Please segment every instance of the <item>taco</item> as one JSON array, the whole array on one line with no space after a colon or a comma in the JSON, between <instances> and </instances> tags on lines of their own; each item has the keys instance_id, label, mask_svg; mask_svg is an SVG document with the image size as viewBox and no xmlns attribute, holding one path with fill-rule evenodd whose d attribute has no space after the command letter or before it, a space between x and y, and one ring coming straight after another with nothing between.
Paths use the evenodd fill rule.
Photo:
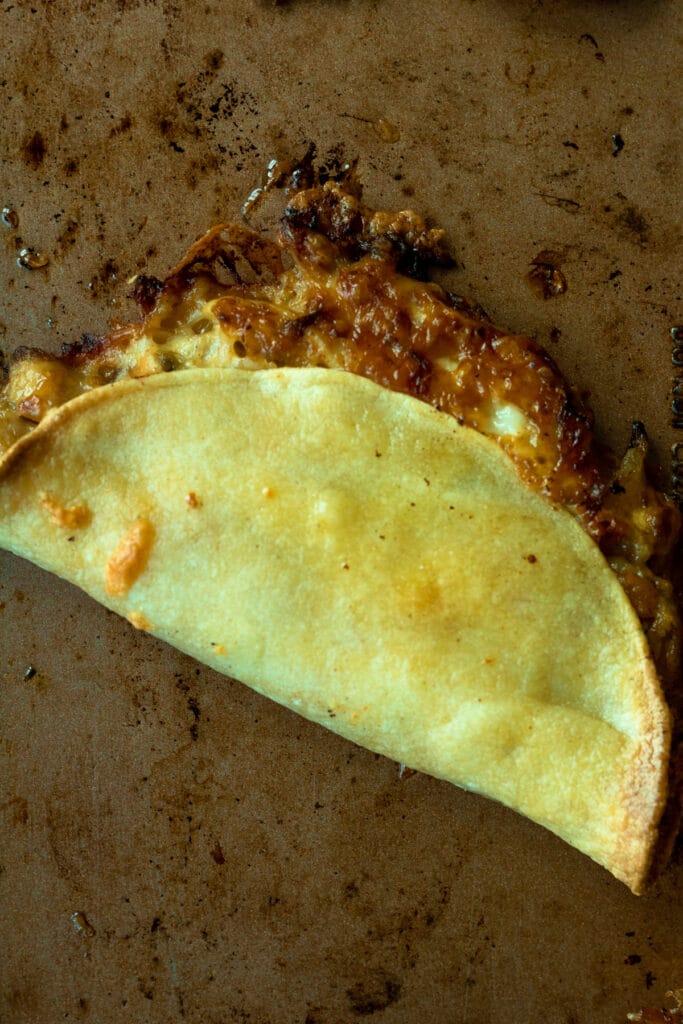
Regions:
<instances>
[{"instance_id":1,"label":"taco","mask_svg":"<svg viewBox=\"0 0 683 1024\"><path fill-rule=\"evenodd\" d=\"M671 841L672 718L661 684L670 689L680 665L680 628L671 576L678 526L677 509L646 478L646 437L639 427L620 466L594 443L591 420L541 346L492 326L482 312L423 279L428 263L447 259L442 235L413 213L371 212L346 185L327 181L290 196L277 242L239 226L221 225L199 241L165 282L143 277L134 285L142 319L65 348L61 356L20 351L11 364L0 404L0 544L74 582L97 600L211 666L368 748L496 799L543 824L640 892Z\"/></svg>"}]
</instances>

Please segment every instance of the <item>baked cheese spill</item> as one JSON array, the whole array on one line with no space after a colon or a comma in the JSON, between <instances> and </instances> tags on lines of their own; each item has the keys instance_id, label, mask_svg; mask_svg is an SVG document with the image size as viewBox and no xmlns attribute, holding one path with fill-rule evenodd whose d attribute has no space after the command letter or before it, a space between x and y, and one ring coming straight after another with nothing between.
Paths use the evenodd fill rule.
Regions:
<instances>
[{"instance_id":1,"label":"baked cheese spill","mask_svg":"<svg viewBox=\"0 0 683 1024\"><path fill-rule=\"evenodd\" d=\"M192 369L96 388L55 409L13 447L0 466L0 544L77 584L100 602L193 656L367 748L507 804L558 834L639 892L647 876L666 794L670 723L648 646L627 596L597 547L573 516L524 485L509 458L495 442L414 398L337 369L295 368L256 371ZM45 494L92 513L69 542L44 507ZM109 586L111 559L120 572L121 585Z\"/></svg>"},{"instance_id":2,"label":"baked cheese spill","mask_svg":"<svg viewBox=\"0 0 683 1024\"><path fill-rule=\"evenodd\" d=\"M134 291L144 316L139 322L119 325L104 337L88 336L56 357L34 350L20 350L10 365L5 385L0 391L0 452L7 449L54 408L85 391L120 380L201 367L235 367L247 371L278 366L338 368L361 375L389 389L412 395L494 439L507 454L526 484L573 513L602 549L640 617L661 677L671 689L680 683L681 625L670 580L680 521L676 507L649 482L645 468L647 440L639 424L622 464L609 459L593 439L591 414L572 393L549 355L531 339L498 328L478 309L424 279L427 266L447 260L442 231L429 227L415 211L384 212L368 209L354 192L353 181L300 189L289 197L278 238L274 241L239 224L219 225L199 240L165 281L138 277ZM311 176L305 167L296 171L298 181Z\"/></svg>"}]
</instances>

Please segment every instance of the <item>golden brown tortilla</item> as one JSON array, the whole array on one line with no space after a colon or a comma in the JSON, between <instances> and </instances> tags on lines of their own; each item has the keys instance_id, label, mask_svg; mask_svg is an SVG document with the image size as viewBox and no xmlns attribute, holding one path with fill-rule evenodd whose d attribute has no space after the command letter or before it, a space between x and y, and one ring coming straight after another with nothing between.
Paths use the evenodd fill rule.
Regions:
<instances>
[{"instance_id":1,"label":"golden brown tortilla","mask_svg":"<svg viewBox=\"0 0 683 1024\"><path fill-rule=\"evenodd\" d=\"M102 386L57 408L12 448L0 465L0 544L77 584L97 600L186 652L348 738L423 771L502 801L554 831L639 892L645 882L665 798L670 721L638 618L598 548L570 515L523 486L511 462L494 442L421 402L342 371L310 369L265 370L196 369Z\"/></svg>"}]
</instances>

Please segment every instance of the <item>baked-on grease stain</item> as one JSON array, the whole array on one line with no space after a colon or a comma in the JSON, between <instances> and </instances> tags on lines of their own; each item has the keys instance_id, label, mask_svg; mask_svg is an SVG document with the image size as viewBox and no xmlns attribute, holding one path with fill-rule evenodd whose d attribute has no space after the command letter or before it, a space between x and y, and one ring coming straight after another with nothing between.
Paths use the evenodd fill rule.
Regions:
<instances>
[{"instance_id":1,"label":"baked-on grease stain","mask_svg":"<svg viewBox=\"0 0 683 1024\"><path fill-rule=\"evenodd\" d=\"M537 194L546 205L557 207L569 213L574 213L580 209L580 203L570 197L559 196L552 194L539 192Z\"/></svg>"},{"instance_id":2,"label":"baked-on grease stain","mask_svg":"<svg viewBox=\"0 0 683 1024\"><path fill-rule=\"evenodd\" d=\"M547 300L565 293L567 289L567 281L560 268L561 256L549 250L542 250L531 262L530 269L526 275L526 281L538 297Z\"/></svg>"},{"instance_id":3,"label":"baked-on grease stain","mask_svg":"<svg viewBox=\"0 0 683 1024\"><path fill-rule=\"evenodd\" d=\"M225 864L226 860L225 856L220 843L217 839L212 849L210 850L210 854L212 858L217 865L221 865Z\"/></svg>"},{"instance_id":4,"label":"baked-on grease stain","mask_svg":"<svg viewBox=\"0 0 683 1024\"><path fill-rule=\"evenodd\" d=\"M382 141L391 144L398 142L400 138L400 131L398 127L384 117L380 117L373 123L373 127L376 133Z\"/></svg>"},{"instance_id":5,"label":"baked-on grease stain","mask_svg":"<svg viewBox=\"0 0 683 1024\"><path fill-rule=\"evenodd\" d=\"M14 210L9 207L3 207L0 215L0 219L4 227L13 230L17 228L19 224L19 220L18 215L15 210Z\"/></svg>"},{"instance_id":6,"label":"baked-on grease stain","mask_svg":"<svg viewBox=\"0 0 683 1024\"><path fill-rule=\"evenodd\" d=\"M45 268L49 263L49 257L45 254L31 247L26 247L21 249L17 258L17 265L23 268L31 270Z\"/></svg>"},{"instance_id":7,"label":"baked-on grease stain","mask_svg":"<svg viewBox=\"0 0 683 1024\"><path fill-rule=\"evenodd\" d=\"M683 505L683 325L677 325L672 327L670 332L673 346L671 358L673 370L671 385L671 427L676 432L681 432L671 445L672 468L672 486L673 496L679 505Z\"/></svg>"},{"instance_id":8,"label":"baked-on grease stain","mask_svg":"<svg viewBox=\"0 0 683 1024\"><path fill-rule=\"evenodd\" d=\"M353 1013L360 1016L367 1016L385 1010L399 999L402 987L400 982L395 978L379 973L377 977L356 983L349 988L346 993L350 1008Z\"/></svg>"},{"instance_id":9,"label":"baked-on grease stain","mask_svg":"<svg viewBox=\"0 0 683 1024\"><path fill-rule=\"evenodd\" d=\"M47 151L47 147L42 135L39 131L35 131L33 135L24 142L23 149L23 153L25 161L28 165L35 169L39 168L43 162Z\"/></svg>"},{"instance_id":10,"label":"baked-on grease stain","mask_svg":"<svg viewBox=\"0 0 683 1024\"><path fill-rule=\"evenodd\" d=\"M104 289L110 288L116 285L118 278L118 268L113 260L107 259L96 271L88 283L87 288L93 298L97 298Z\"/></svg>"},{"instance_id":11,"label":"baked-on grease stain","mask_svg":"<svg viewBox=\"0 0 683 1024\"><path fill-rule=\"evenodd\" d=\"M87 939L94 937L96 932L93 926L91 925L86 916L82 911L76 911L70 915L70 919L76 932L84 938Z\"/></svg>"}]
</instances>

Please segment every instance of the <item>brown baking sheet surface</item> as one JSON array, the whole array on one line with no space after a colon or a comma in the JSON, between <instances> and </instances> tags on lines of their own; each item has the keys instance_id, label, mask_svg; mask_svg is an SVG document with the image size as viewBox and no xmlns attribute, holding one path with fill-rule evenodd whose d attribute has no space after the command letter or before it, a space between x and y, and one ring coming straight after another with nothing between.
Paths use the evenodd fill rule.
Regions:
<instances>
[{"instance_id":1,"label":"brown baking sheet surface","mask_svg":"<svg viewBox=\"0 0 683 1024\"><path fill-rule=\"evenodd\" d=\"M523 1024L618 1024L639 1005L662 1005L666 990L683 984L683 858L679 847L670 867L646 897L636 898L593 863L508 810L421 775L399 778L398 766L344 742L140 633L53 577L4 554L0 558L1 810L1 1020L13 1024L55 1021L330 1024L370 1019L398 1024ZM503 0L222 2L16 0L2 5L1 204L16 212L19 224L1 228L1 346L6 354L22 343L53 349L130 312L126 280L139 270L164 275L195 237L217 220L234 218L271 158L295 157L313 140L322 158L357 158L368 202L389 208L411 205L446 226L458 266L448 275L451 287L481 302L495 321L539 338L577 387L590 392L603 438L621 448L634 418L646 421L663 478L670 474L672 349L669 327L683 318L675 266L680 259L680 6L675 1ZM543 250L553 252L567 283L566 293L545 302L525 281L531 263ZM24 246L49 255L47 267L27 271L15 262Z\"/></svg>"}]
</instances>

